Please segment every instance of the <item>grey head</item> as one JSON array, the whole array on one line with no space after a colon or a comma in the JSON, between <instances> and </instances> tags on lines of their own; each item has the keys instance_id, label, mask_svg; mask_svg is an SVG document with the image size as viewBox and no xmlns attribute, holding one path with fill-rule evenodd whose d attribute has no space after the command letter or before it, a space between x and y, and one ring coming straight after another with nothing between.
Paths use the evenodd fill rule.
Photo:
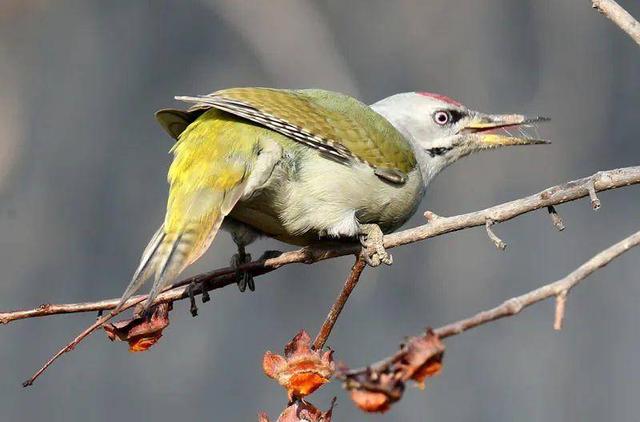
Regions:
<instances>
[{"instance_id":1,"label":"grey head","mask_svg":"<svg viewBox=\"0 0 640 422\"><path fill-rule=\"evenodd\" d=\"M487 114L472 110L461 103L443 95L425 92L408 92L390 96L372 105L372 109L384 117L413 144L425 185L438 173L447 166L457 160L474 152L503 146L543 144L550 143L545 140L527 137L524 131L518 131L521 136L514 136L507 129L525 127L550 119L543 117L529 117L518 114Z\"/></svg>"}]
</instances>

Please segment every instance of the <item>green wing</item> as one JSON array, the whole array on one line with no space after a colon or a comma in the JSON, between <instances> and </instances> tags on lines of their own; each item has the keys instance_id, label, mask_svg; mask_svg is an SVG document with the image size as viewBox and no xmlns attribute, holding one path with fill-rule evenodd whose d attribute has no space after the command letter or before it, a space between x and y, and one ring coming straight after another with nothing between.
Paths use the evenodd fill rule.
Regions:
<instances>
[{"instance_id":1,"label":"green wing","mask_svg":"<svg viewBox=\"0 0 640 422\"><path fill-rule=\"evenodd\" d=\"M200 110L213 107L250 120L313 148L317 149L330 158L346 163L356 161L364 162L372 167L377 175L394 183L403 183L406 179L406 174L415 168L416 161L410 144L388 121L364 104L343 94L320 90L281 90L265 88L235 88L215 92L207 96L195 97L177 97L177 99L195 104L189 111L197 114Z\"/></svg>"}]
</instances>

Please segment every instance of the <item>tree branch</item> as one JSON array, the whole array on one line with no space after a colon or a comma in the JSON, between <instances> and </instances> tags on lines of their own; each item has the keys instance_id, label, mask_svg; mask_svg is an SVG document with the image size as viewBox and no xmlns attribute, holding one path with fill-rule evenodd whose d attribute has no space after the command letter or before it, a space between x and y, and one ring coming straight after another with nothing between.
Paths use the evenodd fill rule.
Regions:
<instances>
[{"instance_id":1,"label":"tree branch","mask_svg":"<svg viewBox=\"0 0 640 422\"><path fill-rule=\"evenodd\" d=\"M640 230L630 236L602 251L594 256L565 277L522 295L507 300L497 307L476 314L468 318L443 326L432 331L437 338L442 339L460 334L468 330L499 319L516 315L529 306L549 298L555 297L557 301L554 324L554 328L559 329L564 315L566 298L571 289L592 274L632 248L640 245ZM378 377L396 363L402 361L407 349L406 344L397 352L391 356L367 367L345 371L338 376L343 379L352 378L365 374L369 377Z\"/></svg>"},{"instance_id":2,"label":"tree branch","mask_svg":"<svg viewBox=\"0 0 640 422\"><path fill-rule=\"evenodd\" d=\"M313 349L318 350L323 348L341 312L350 295L357 284L366 265L366 262L358 255L349 275L346 280L342 290L329 312L313 344Z\"/></svg>"},{"instance_id":3,"label":"tree branch","mask_svg":"<svg viewBox=\"0 0 640 422\"><path fill-rule=\"evenodd\" d=\"M640 183L640 166L636 166L600 172L592 176L549 188L536 194L479 211L452 217L440 217L430 212L425 213L428 224L385 236L384 241L385 248L390 248L419 241L446 233L478 226L488 227L487 222L496 223L506 221L525 213L589 196L593 199L593 195L597 192ZM342 243L327 248L309 247L282 254L275 258L257 261L242 265L239 269L251 272L254 276L266 273L291 263L311 263L334 257L360 253L360 246ZM235 283L235 269L223 268L186 279L170 286L156 299L155 304L171 302ZM118 302L118 298L98 302L55 305L41 305L39 308L0 313L0 323L6 323L20 319L59 314L114 309ZM128 300L126 306L117 313L112 313L100 318L71 341L46 362L44 366L25 382L23 386L29 386L58 358L75 347L80 342L114 316L146 299L146 294Z\"/></svg>"},{"instance_id":4,"label":"tree branch","mask_svg":"<svg viewBox=\"0 0 640 422\"><path fill-rule=\"evenodd\" d=\"M612 21L625 32L640 46L640 23L630 14L616 2L613 0L592 0L592 7Z\"/></svg>"},{"instance_id":5,"label":"tree branch","mask_svg":"<svg viewBox=\"0 0 640 422\"><path fill-rule=\"evenodd\" d=\"M510 220L525 213L576 200L590 195L590 191L597 192L615 189L640 183L640 166L635 166L599 172L591 176L548 188L535 194L478 211L451 217L441 217L427 211L424 216L429 220L427 224L385 236L384 244L387 249L423 240L456 231L479 226L486 226L486 221L491 220L494 224ZM308 264L340 256L359 253L361 248L353 243L333 244L327 248L308 247L284 253L277 257L265 260L260 260L241 265L239 269L249 272L256 276L270 272L282 266L295 263L304 263ZM209 291L222 288L235 282L235 269L227 267L196 275L173 284L157 298L155 304L183 299L189 296L189 286L195 284L199 286L193 293L201 294L203 290ZM0 313L0 325L21 319L71 313L103 311L115 308L120 299L114 298L100 301L64 304L43 304L36 308L4 312ZM146 295L132 297L127 303L127 308L145 299Z\"/></svg>"},{"instance_id":6,"label":"tree branch","mask_svg":"<svg viewBox=\"0 0 640 422\"><path fill-rule=\"evenodd\" d=\"M23 387L31 386L36 379L43 373L62 355L72 350L85 338L98 329L112 318L122 312L130 308L143 301L145 297L138 297L138 300L130 300L116 313L110 313L104 316L99 316L96 321L80 333L70 342L64 347L57 352L39 369L28 379L22 383Z\"/></svg>"},{"instance_id":7,"label":"tree branch","mask_svg":"<svg viewBox=\"0 0 640 422\"><path fill-rule=\"evenodd\" d=\"M640 244L640 230L632 235L604 250L593 257L562 279L548 284L530 292L510 299L497 307L477 314L472 317L435 329L434 333L440 338L444 338L459 334L467 330L497 319L518 314L522 310L540 301L553 297L559 298L556 314L556 327L558 327L557 321L562 319L564 307L563 303L570 290L587 277L630 249Z\"/></svg>"}]
</instances>

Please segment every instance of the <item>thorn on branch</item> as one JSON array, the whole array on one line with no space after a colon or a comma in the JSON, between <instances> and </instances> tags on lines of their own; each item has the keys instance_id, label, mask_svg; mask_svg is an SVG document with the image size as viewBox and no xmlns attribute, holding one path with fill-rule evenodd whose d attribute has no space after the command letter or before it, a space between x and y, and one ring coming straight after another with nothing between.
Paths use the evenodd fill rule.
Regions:
<instances>
[{"instance_id":1,"label":"thorn on branch","mask_svg":"<svg viewBox=\"0 0 640 422\"><path fill-rule=\"evenodd\" d=\"M431 211L426 211L424 214L425 219L426 217L427 222L431 223L432 222L439 218L440 218L440 216Z\"/></svg>"},{"instance_id":2,"label":"thorn on branch","mask_svg":"<svg viewBox=\"0 0 640 422\"><path fill-rule=\"evenodd\" d=\"M565 224L553 205L547 207L547 209L552 220L554 227L559 231L563 231L565 228Z\"/></svg>"},{"instance_id":3,"label":"thorn on branch","mask_svg":"<svg viewBox=\"0 0 640 422\"><path fill-rule=\"evenodd\" d=\"M597 174L593 177L591 177L587 183L587 187L591 203L593 210L598 210L601 206L601 202L597 196L595 188L595 183L596 179L600 176Z\"/></svg>"},{"instance_id":4,"label":"thorn on branch","mask_svg":"<svg viewBox=\"0 0 640 422\"><path fill-rule=\"evenodd\" d=\"M556 303L554 325L554 329L558 331L562 329L565 313L566 303L568 291L567 290L563 290L557 294L556 299Z\"/></svg>"},{"instance_id":5,"label":"thorn on branch","mask_svg":"<svg viewBox=\"0 0 640 422\"><path fill-rule=\"evenodd\" d=\"M491 226L495 224L494 220L487 218L485 222L485 226L487 233L487 234L490 239L498 249L503 250L505 250L507 246L505 242L503 241L495 234L491 228Z\"/></svg>"}]
</instances>

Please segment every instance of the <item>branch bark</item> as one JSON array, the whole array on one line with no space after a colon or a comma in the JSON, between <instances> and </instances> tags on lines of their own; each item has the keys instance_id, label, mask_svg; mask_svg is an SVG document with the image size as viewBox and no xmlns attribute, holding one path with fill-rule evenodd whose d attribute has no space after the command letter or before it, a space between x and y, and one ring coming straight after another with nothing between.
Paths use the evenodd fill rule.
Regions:
<instances>
[{"instance_id":1,"label":"branch bark","mask_svg":"<svg viewBox=\"0 0 640 422\"><path fill-rule=\"evenodd\" d=\"M613 0L592 0L592 7L608 18L626 33L640 46L640 23L630 14L616 2Z\"/></svg>"},{"instance_id":2,"label":"branch bark","mask_svg":"<svg viewBox=\"0 0 640 422\"><path fill-rule=\"evenodd\" d=\"M384 244L387 249L423 240L456 231L479 226L485 226L489 219L495 224L507 221L526 213L590 196L590 191L597 192L615 189L640 183L640 165L599 172L591 176L554 186L532 195L475 212L449 217L441 217L427 211L424 216L430 220L427 224L385 236ZM360 248L357 244L341 243L324 248L308 247L285 253L272 259L254 261L238 267L242 270L247 271L256 276L270 272L282 266L297 263L304 263L308 264L340 256L360 253ZM194 284L198 286L195 290L195 294L222 288L235 282L235 269L226 267L197 275L175 283L157 298L156 303L175 301L189 297L189 286ZM120 299L115 298L100 301L64 304L44 304L34 308L0 313L0 325L21 319L71 313L103 311L114 309ZM146 295L132 297L127 303L129 308L145 299Z\"/></svg>"}]
</instances>

